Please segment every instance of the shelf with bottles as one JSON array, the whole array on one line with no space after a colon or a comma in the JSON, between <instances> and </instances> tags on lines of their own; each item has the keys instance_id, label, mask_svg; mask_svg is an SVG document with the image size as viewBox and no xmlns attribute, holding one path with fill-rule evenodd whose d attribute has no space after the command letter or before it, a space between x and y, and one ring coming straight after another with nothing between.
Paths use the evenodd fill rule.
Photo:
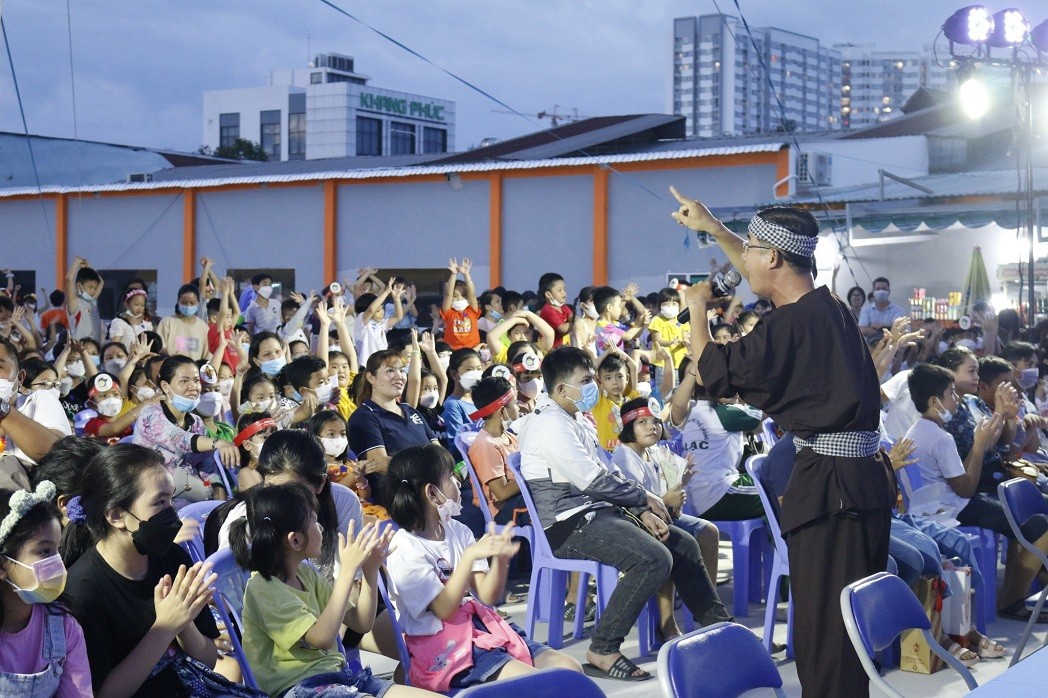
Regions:
<instances>
[{"instance_id":1,"label":"shelf with bottles","mask_svg":"<svg viewBox=\"0 0 1048 698\"><path fill-rule=\"evenodd\" d=\"M917 319L933 318L939 321L956 321L964 314L962 304L962 293L958 291L950 291L946 297L939 297L927 296L924 289L918 288L910 299L910 314L912 318Z\"/></svg>"}]
</instances>

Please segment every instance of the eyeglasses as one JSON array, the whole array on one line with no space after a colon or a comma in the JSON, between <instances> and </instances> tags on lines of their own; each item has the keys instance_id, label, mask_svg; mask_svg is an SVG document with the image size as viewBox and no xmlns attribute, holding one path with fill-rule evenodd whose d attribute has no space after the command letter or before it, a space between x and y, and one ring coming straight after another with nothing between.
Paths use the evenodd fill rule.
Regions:
<instances>
[{"instance_id":1,"label":"eyeglasses","mask_svg":"<svg viewBox=\"0 0 1048 698\"><path fill-rule=\"evenodd\" d=\"M30 384L29 388L41 388L47 390L56 388L60 388L60 381L44 381Z\"/></svg>"},{"instance_id":2,"label":"eyeglasses","mask_svg":"<svg viewBox=\"0 0 1048 698\"><path fill-rule=\"evenodd\" d=\"M752 244L747 241L743 242L744 251L752 249L766 249L770 250L777 249L772 247Z\"/></svg>"}]
</instances>

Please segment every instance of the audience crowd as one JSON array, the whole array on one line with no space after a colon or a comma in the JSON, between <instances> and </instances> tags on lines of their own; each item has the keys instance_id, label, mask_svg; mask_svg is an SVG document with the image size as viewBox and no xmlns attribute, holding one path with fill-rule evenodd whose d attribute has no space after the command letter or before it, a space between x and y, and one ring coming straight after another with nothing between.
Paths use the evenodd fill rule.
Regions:
<instances>
[{"instance_id":1,"label":"audience crowd","mask_svg":"<svg viewBox=\"0 0 1048 698\"><path fill-rule=\"evenodd\" d=\"M556 666L629 682L651 677L619 650L649 598L659 599L658 635L663 641L681 634L673 613L678 598L700 626L732 618L717 594L718 522L764 517L758 486L780 496L795 454L787 434L768 456L768 482L754 483L741 468L744 457L767 450L775 426L741 401L712 399L698 379L688 323L678 322L687 288L568 288L558 273L542 274L534 291L475 288L469 259L450 259L442 296L426 308L409 278L380 279L373 267L318 292L275 294L272 278L262 272L238 285L204 257L199 278L177 290L174 315L156 317L141 279L125 284L116 318L102 319L97 303L106 279L77 257L62 289L38 296L13 287L0 290L0 579L0 694L25 695L424 695ZM889 279L877 278L869 291L855 286L843 296L881 377L884 444L896 469L920 472L893 522L891 554L904 580L944 576L944 565L969 565L976 585L995 584L996 570L980 570L960 526L975 526L1013 537L995 488L1018 474L1048 493L1048 322L1021 334L1011 309L998 314L981 302L962 325L915 318L892 300ZM596 560L617 568L621 577L594 628L584 664L537 642L491 608L502 600L518 541L483 522L540 526L557 557ZM241 596L243 628L225 628L211 611L215 574L181 547L196 540L208 555L226 547L251 576ZM1033 554L1010 547L997 611L1008 618L1027 619L1026 595L1041 567ZM763 298L750 306L731 298L706 318L716 343L741 342L774 308ZM409 689L348 664L339 645L396 657L399 626L412 658ZM1003 655L1005 649L972 628L965 643L942 640L962 662ZM247 688L231 654L234 637L241 642L259 689ZM1048 554L1048 517L1033 517L1022 529ZM205 526L179 512L213 501ZM397 615L381 599L383 576ZM474 468L480 491L471 486L466 467Z\"/></svg>"}]
</instances>

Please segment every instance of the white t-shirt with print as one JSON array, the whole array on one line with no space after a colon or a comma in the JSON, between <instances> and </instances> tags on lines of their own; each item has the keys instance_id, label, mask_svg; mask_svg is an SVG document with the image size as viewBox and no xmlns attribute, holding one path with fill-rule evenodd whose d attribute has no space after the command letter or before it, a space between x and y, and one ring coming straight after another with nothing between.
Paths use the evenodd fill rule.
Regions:
<instances>
[{"instance_id":1,"label":"white t-shirt with print","mask_svg":"<svg viewBox=\"0 0 1048 698\"><path fill-rule=\"evenodd\" d=\"M946 480L964 475L966 471L957 449L953 436L933 422L925 418L920 418L905 435L916 444L912 457L917 459L923 486L910 494L909 512L915 515L938 519L954 520L970 499L958 496Z\"/></svg>"}]
</instances>

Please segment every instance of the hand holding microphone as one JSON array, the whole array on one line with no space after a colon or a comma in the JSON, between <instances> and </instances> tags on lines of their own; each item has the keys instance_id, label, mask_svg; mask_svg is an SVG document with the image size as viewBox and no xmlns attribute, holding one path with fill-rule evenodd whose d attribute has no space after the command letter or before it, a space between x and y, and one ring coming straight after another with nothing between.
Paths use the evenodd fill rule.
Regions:
<instances>
[{"instance_id":1,"label":"hand holding microphone","mask_svg":"<svg viewBox=\"0 0 1048 698\"><path fill-rule=\"evenodd\" d=\"M735 288L742 282L742 276L738 270L732 268L725 272L719 272L713 275L709 280L711 291L714 298L725 298L733 295ZM690 322L690 310L686 306L677 316L677 320L681 325Z\"/></svg>"}]
</instances>

